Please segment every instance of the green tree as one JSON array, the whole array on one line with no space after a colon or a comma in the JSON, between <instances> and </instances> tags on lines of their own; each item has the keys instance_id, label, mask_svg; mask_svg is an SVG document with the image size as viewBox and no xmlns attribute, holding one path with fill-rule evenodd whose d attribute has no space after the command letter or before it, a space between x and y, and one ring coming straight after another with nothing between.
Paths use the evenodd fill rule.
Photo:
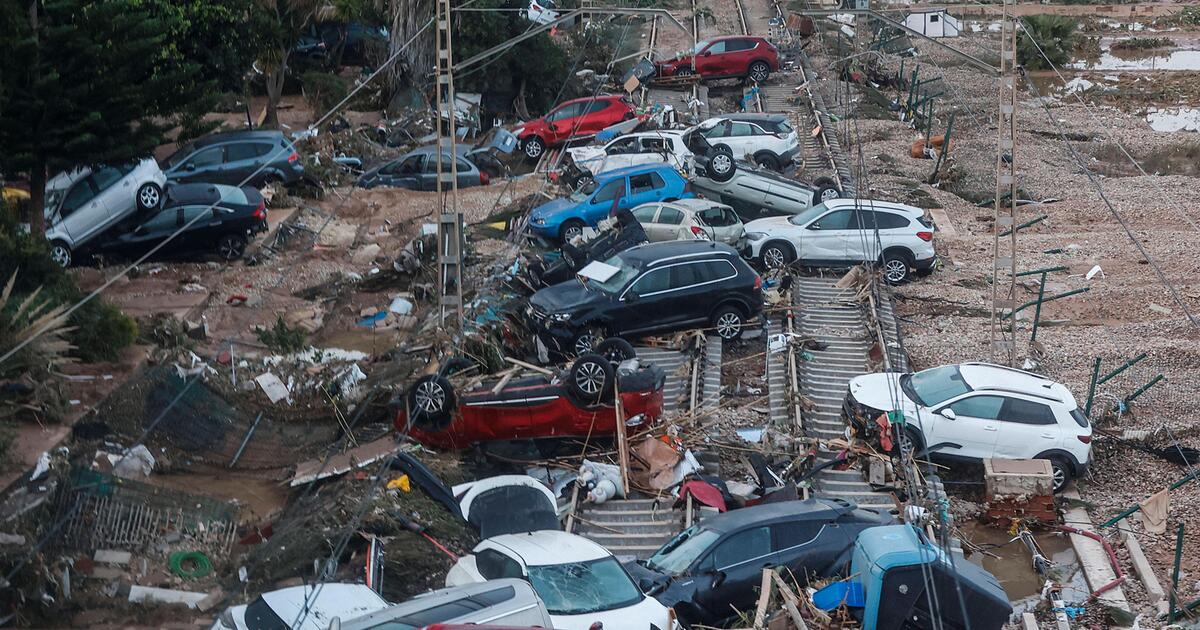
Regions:
<instances>
[{"instance_id":1,"label":"green tree","mask_svg":"<svg viewBox=\"0 0 1200 630\"><path fill-rule=\"evenodd\" d=\"M1048 69L1047 59L1056 66L1060 66L1070 61L1076 44L1078 21L1074 19L1056 15L1033 15L1023 18L1023 33L1017 33L1017 50L1018 62L1028 70Z\"/></svg>"}]
</instances>

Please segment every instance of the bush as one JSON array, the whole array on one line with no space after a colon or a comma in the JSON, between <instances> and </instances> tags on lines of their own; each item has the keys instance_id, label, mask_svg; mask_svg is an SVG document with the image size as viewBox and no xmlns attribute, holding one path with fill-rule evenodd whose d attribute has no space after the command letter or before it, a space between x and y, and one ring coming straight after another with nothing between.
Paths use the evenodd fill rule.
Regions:
<instances>
[{"instance_id":1,"label":"bush","mask_svg":"<svg viewBox=\"0 0 1200 630\"><path fill-rule=\"evenodd\" d=\"M309 106L317 113L328 111L348 95L350 89L346 81L335 74L315 71L304 72L301 79L304 97Z\"/></svg>"},{"instance_id":2,"label":"bush","mask_svg":"<svg viewBox=\"0 0 1200 630\"><path fill-rule=\"evenodd\" d=\"M1046 59L1055 66L1061 66L1069 62L1076 47L1076 30L1078 26L1078 20L1056 15L1033 15L1025 17L1023 29L1029 36L1018 33L1017 40L1018 62L1028 70L1050 69ZM1030 38L1037 42L1037 47L1031 42Z\"/></svg>"},{"instance_id":3,"label":"bush","mask_svg":"<svg viewBox=\"0 0 1200 630\"><path fill-rule=\"evenodd\" d=\"M306 335L302 329L288 327L281 316L277 316L277 320L273 328L267 329L259 329L257 333L258 339L272 351L282 354L289 354L301 351L307 347Z\"/></svg>"},{"instance_id":4,"label":"bush","mask_svg":"<svg viewBox=\"0 0 1200 630\"><path fill-rule=\"evenodd\" d=\"M1117 41L1112 44L1111 49L1116 50L1140 50L1169 47L1173 45L1172 39L1163 37L1132 37L1128 39Z\"/></svg>"}]
</instances>

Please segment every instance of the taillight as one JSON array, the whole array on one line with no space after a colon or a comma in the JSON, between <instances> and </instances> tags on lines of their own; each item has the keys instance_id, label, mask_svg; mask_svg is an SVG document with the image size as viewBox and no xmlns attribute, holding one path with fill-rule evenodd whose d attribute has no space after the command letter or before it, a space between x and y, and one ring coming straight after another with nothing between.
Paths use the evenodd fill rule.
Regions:
<instances>
[{"instance_id":1,"label":"taillight","mask_svg":"<svg viewBox=\"0 0 1200 630\"><path fill-rule=\"evenodd\" d=\"M700 237L705 235L704 231L701 227L697 226L691 226L691 230L694 235Z\"/></svg>"},{"instance_id":2,"label":"taillight","mask_svg":"<svg viewBox=\"0 0 1200 630\"><path fill-rule=\"evenodd\" d=\"M488 174L484 171L480 169L480 181L481 185L488 185L490 180Z\"/></svg>"},{"instance_id":3,"label":"taillight","mask_svg":"<svg viewBox=\"0 0 1200 630\"><path fill-rule=\"evenodd\" d=\"M761 276L755 275L754 290L761 290L763 283Z\"/></svg>"},{"instance_id":4,"label":"taillight","mask_svg":"<svg viewBox=\"0 0 1200 630\"><path fill-rule=\"evenodd\" d=\"M265 201L260 203L253 213L252 217L256 219L266 219L266 214Z\"/></svg>"},{"instance_id":5,"label":"taillight","mask_svg":"<svg viewBox=\"0 0 1200 630\"><path fill-rule=\"evenodd\" d=\"M292 152L289 156L287 160L290 163L294 163L298 161L299 157L298 153L294 152Z\"/></svg>"},{"instance_id":6,"label":"taillight","mask_svg":"<svg viewBox=\"0 0 1200 630\"><path fill-rule=\"evenodd\" d=\"M926 242L931 242L933 239L934 233L930 231L919 231L916 235L918 238Z\"/></svg>"},{"instance_id":7,"label":"taillight","mask_svg":"<svg viewBox=\"0 0 1200 630\"><path fill-rule=\"evenodd\" d=\"M1092 441L1092 437L1089 433L1088 435L1078 435L1076 436L1079 441L1085 444L1090 444Z\"/></svg>"}]
</instances>

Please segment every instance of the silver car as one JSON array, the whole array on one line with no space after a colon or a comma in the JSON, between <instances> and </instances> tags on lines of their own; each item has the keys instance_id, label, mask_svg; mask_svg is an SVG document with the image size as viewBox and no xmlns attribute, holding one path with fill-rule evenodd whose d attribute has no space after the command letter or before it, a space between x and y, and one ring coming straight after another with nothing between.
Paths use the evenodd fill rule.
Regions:
<instances>
[{"instance_id":1,"label":"silver car","mask_svg":"<svg viewBox=\"0 0 1200 630\"><path fill-rule=\"evenodd\" d=\"M114 166L105 166L94 170L86 167L59 174L47 183L45 200L46 239L50 242L52 259L63 267L70 266L75 251L92 239L135 212L145 212L159 208L163 203L166 178L155 159L146 158L136 163Z\"/></svg>"},{"instance_id":2,"label":"silver car","mask_svg":"<svg viewBox=\"0 0 1200 630\"><path fill-rule=\"evenodd\" d=\"M797 214L825 201L838 198L841 194L833 178L820 177L811 185L742 161L722 161L726 156L720 153L714 153L709 160L697 160L692 185L694 189L708 197L716 199L734 208L743 219L752 219L757 217ZM726 169L719 173L721 165Z\"/></svg>"},{"instance_id":3,"label":"silver car","mask_svg":"<svg viewBox=\"0 0 1200 630\"><path fill-rule=\"evenodd\" d=\"M670 240L713 240L731 245L739 250L745 242L745 230L741 220L730 206L703 198L689 198L672 202L643 204L632 210L651 242Z\"/></svg>"},{"instance_id":4,"label":"silver car","mask_svg":"<svg viewBox=\"0 0 1200 630\"><path fill-rule=\"evenodd\" d=\"M545 606L530 584L522 579L506 578L436 590L417 596L409 601L345 621L335 620L330 629L363 630L410 628L419 628L435 624L471 624L519 627L554 627Z\"/></svg>"}]
</instances>

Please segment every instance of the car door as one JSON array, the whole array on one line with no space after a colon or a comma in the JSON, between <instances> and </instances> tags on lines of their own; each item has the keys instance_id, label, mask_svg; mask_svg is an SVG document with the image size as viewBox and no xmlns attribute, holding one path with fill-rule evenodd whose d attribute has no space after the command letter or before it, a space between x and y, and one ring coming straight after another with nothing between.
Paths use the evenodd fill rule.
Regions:
<instances>
[{"instance_id":1,"label":"car door","mask_svg":"<svg viewBox=\"0 0 1200 630\"><path fill-rule=\"evenodd\" d=\"M677 313L675 326L703 324L708 322L710 310L714 305L714 272L720 261L691 261L670 266L671 274L671 298L675 303L672 309Z\"/></svg>"},{"instance_id":2,"label":"car door","mask_svg":"<svg viewBox=\"0 0 1200 630\"><path fill-rule=\"evenodd\" d=\"M582 115L584 111L585 103L581 102L565 104L546 117L549 132L548 145L564 141L579 133L576 129L582 126Z\"/></svg>"},{"instance_id":3,"label":"car door","mask_svg":"<svg viewBox=\"0 0 1200 630\"><path fill-rule=\"evenodd\" d=\"M416 154L392 163L379 171L381 185L399 187L414 190L421 190L420 178L425 154Z\"/></svg>"},{"instance_id":4,"label":"car door","mask_svg":"<svg viewBox=\"0 0 1200 630\"><path fill-rule=\"evenodd\" d=\"M220 171L224 168L225 158L225 148L221 146L215 146L200 150L185 160L179 168L175 177L180 182L210 182L215 177L220 177Z\"/></svg>"},{"instance_id":5,"label":"car door","mask_svg":"<svg viewBox=\"0 0 1200 630\"><path fill-rule=\"evenodd\" d=\"M621 207L625 208L632 207L644 203L665 201L666 193L666 182L658 172L651 172L639 174L629 176L629 197L621 203Z\"/></svg>"},{"instance_id":6,"label":"car door","mask_svg":"<svg viewBox=\"0 0 1200 630\"><path fill-rule=\"evenodd\" d=\"M721 76L725 74L725 61L726 41L718 41L712 43L702 51L695 59L697 73L703 76Z\"/></svg>"},{"instance_id":7,"label":"car door","mask_svg":"<svg viewBox=\"0 0 1200 630\"><path fill-rule=\"evenodd\" d=\"M627 178L619 177L606 183L597 190L587 204L581 208L584 221L590 225L594 226L601 220L609 216L611 212L620 207L630 207L623 204L628 198L627 189Z\"/></svg>"},{"instance_id":8,"label":"car door","mask_svg":"<svg viewBox=\"0 0 1200 630\"><path fill-rule=\"evenodd\" d=\"M999 418L1006 399L1001 396L986 394L969 394L933 411L935 412L927 418L922 418L922 429L926 446L930 447L942 442L948 442L954 445L936 451L941 454L981 459L992 457L1000 424ZM941 411L947 408L953 411L954 419L947 418Z\"/></svg>"},{"instance_id":9,"label":"car door","mask_svg":"<svg viewBox=\"0 0 1200 630\"><path fill-rule=\"evenodd\" d=\"M1052 408L1044 403L1013 397L1006 397L1004 406L1000 412L998 432L993 457L1018 459L1032 457L1043 451L1062 446L1063 436Z\"/></svg>"},{"instance_id":10,"label":"car door","mask_svg":"<svg viewBox=\"0 0 1200 630\"><path fill-rule=\"evenodd\" d=\"M89 177L97 194L97 198L104 207L106 216L97 229L102 230L136 210L136 193L133 187L132 180L125 176L132 171L134 164L120 167L101 167Z\"/></svg>"},{"instance_id":11,"label":"car door","mask_svg":"<svg viewBox=\"0 0 1200 630\"><path fill-rule=\"evenodd\" d=\"M696 577L700 580L709 580L707 589L701 587L697 592L696 598L702 606L719 618L733 616L733 609L745 611L753 609L757 600L757 590L760 586L763 568L775 564L770 527L764 525L747 528L729 535L715 546L701 565L705 574Z\"/></svg>"},{"instance_id":12,"label":"car door","mask_svg":"<svg viewBox=\"0 0 1200 630\"><path fill-rule=\"evenodd\" d=\"M663 267L650 270L639 276L619 297L619 305L614 310L610 327L619 334L641 334L670 329L680 318L670 295L671 283L670 268Z\"/></svg>"},{"instance_id":13,"label":"car door","mask_svg":"<svg viewBox=\"0 0 1200 630\"><path fill-rule=\"evenodd\" d=\"M58 212L58 219L75 244L79 245L98 232L108 217L108 210L98 197L89 175L75 183L64 196Z\"/></svg>"},{"instance_id":14,"label":"car door","mask_svg":"<svg viewBox=\"0 0 1200 630\"><path fill-rule=\"evenodd\" d=\"M663 236L663 229L657 222L657 216L661 206L658 204L650 203L637 206L631 211L634 217L641 225L649 241L653 242L665 240L671 240L670 237Z\"/></svg>"},{"instance_id":15,"label":"car door","mask_svg":"<svg viewBox=\"0 0 1200 630\"><path fill-rule=\"evenodd\" d=\"M752 123L741 121L731 121L729 134L726 141L733 151L736 159L746 159L752 157L760 147L761 135L758 127Z\"/></svg>"},{"instance_id":16,"label":"car door","mask_svg":"<svg viewBox=\"0 0 1200 630\"><path fill-rule=\"evenodd\" d=\"M656 221L656 226L658 230L658 240L663 241L686 238L690 240L693 236L690 230L690 226L684 224L685 214L679 209L664 205L659 211Z\"/></svg>"},{"instance_id":17,"label":"car door","mask_svg":"<svg viewBox=\"0 0 1200 630\"><path fill-rule=\"evenodd\" d=\"M796 520L771 524L774 548L777 554L776 562L779 567L785 567L800 580L806 580L811 576L824 576L845 549L854 543L836 521L827 522L811 519L796 519Z\"/></svg>"},{"instance_id":18,"label":"car door","mask_svg":"<svg viewBox=\"0 0 1200 630\"><path fill-rule=\"evenodd\" d=\"M262 156L270 152L271 146L268 144L248 142L234 142L226 145L225 164L219 180L212 180L216 183L224 183L230 185L239 185L258 169Z\"/></svg>"},{"instance_id":19,"label":"car door","mask_svg":"<svg viewBox=\"0 0 1200 630\"><path fill-rule=\"evenodd\" d=\"M638 163L640 150L638 138L634 137L624 137L615 140L605 147L606 156L601 169L594 172L601 172L626 167Z\"/></svg>"},{"instance_id":20,"label":"car door","mask_svg":"<svg viewBox=\"0 0 1200 630\"><path fill-rule=\"evenodd\" d=\"M810 223L801 234L797 246L800 259L811 264L820 264L831 265L841 264L845 258L845 245L850 224L853 219L853 212L847 208L827 213Z\"/></svg>"},{"instance_id":21,"label":"car door","mask_svg":"<svg viewBox=\"0 0 1200 630\"><path fill-rule=\"evenodd\" d=\"M161 210L137 226L130 233L120 236L121 252L129 256L140 256L146 253L174 233L182 223L182 207L170 207ZM175 241L173 241L163 249L170 251Z\"/></svg>"},{"instance_id":22,"label":"car door","mask_svg":"<svg viewBox=\"0 0 1200 630\"><path fill-rule=\"evenodd\" d=\"M800 185L773 180L768 180L767 191L764 196L764 205L771 210L779 214L797 214L811 207L814 202L812 191Z\"/></svg>"},{"instance_id":23,"label":"car door","mask_svg":"<svg viewBox=\"0 0 1200 630\"><path fill-rule=\"evenodd\" d=\"M612 101L596 99L585 104L580 129L576 135L593 135L619 121L609 109L615 105Z\"/></svg>"},{"instance_id":24,"label":"car door","mask_svg":"<svg viewBox=\"0 0 1200 630\"><path fill-rule=\"evenodd\" d=\"M757 44L756 40L742 39L727 41L726 52L726 67L729 74L738 75L743 75L748 73L749 64L751 60L751 51Z\"/></svg>"},{"instance_id":25,"label":"car door","mask_svg":"<svg viewBox=\"0 0 1200 630\"><path fill-rule=\"evenodd\" d=\"M182 207L181 226L186 226L185 230L171 242L171 247L188 251L204 251L212 249L219 237L225 233L224 221L221 217L222 210L219 206L195 205L191 205Z\"/></svg>"}]
</instances>

